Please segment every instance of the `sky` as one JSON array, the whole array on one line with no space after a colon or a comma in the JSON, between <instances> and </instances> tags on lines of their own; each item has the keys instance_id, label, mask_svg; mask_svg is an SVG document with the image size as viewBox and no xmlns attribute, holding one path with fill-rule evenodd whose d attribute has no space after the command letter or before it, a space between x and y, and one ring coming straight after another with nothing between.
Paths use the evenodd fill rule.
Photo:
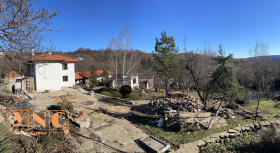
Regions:
<instances>
[{"instance_id":1,"label":"sky","mask_svg":"<svg viewBox=\"0 0 280 153\"><path fill-rule=\"evenodd\" d=\"M128 26L132 35L131 40L130 48L144 51L150 53L154 50L155 42L155 37L160 38L163 31L165 30L168 36L173 36L176 44L182 51L184 42L183 36L187 34L187 49L192 50L203 49L205 40L209 47L217 52L220 43L222 44L226 54L233 53L235 58L241 58L248 57L248 50L253 47L257 41L269 45L268 51L270 55L280 55L280 0L37 0L35 7L39 9L43 4L46 9L54 10L56 7L62 12L58 16L51 20L51 27L64 30L61 32L53 32L48 34L51 39L51 43L56 46L56 51L73 51L81 47L93 49L104 49L109 47L109 40L114 37L117 39L124 26Z\"/></svg>"}]
</instances>

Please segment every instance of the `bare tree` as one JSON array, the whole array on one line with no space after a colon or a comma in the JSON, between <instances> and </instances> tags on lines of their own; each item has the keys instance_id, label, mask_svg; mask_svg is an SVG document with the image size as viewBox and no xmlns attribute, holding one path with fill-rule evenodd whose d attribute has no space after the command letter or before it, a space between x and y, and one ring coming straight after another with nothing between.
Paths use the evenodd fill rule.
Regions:
<instances>
[{"instance_id":1,"label":"bare tree","mask_svg":"<svg viewBox=\"0 0 280 153\"><path fill-rule=\"evenodd\" d=\"M22 55L31 55L29 54L17 54L20 53L25 53L29 52L33 49L37 51L45 51L53 47L46 47L41 44L47 39L46 31L54 31L54 29L49 28L51 19L56 16L60 13L57 9L53 11L49 11L43 7L38 10L33 9L33 5L35 1L31 0L0 0L0 41L1 43L0 50L6 52L10 52L14 54L5 54L8 58L12 59L14 63L22 62L31 57L31 56L27 57ZM16 55L22 56L16 60Z\"/></svg>"},{"instance_id":2,"label":"bare tree","mask_svg":"<svg viewBox=\"0 0 280 153\"><path fill-rule=\"evenodd\" d=\"M140 58L137 58L137 52L136 52L131 49L129 49L130 44L131 36L128 26L125 26L120 34L118 39L112 38L110 40L110 48L113 50L109 53L110 59L110 61L111 65L115 72L116 78L120 71L122 73L122 77L124 80L125 76L126 76L130 75L135 68L138 63L139 65Z\"/></svg>"},{"instance_id":3,"label":"bare tree","mask_svg":"<svg viewBox=\"0 0 280 153\"><path fill-rule=\"evenodd\" d=\"M195 86L197 93L204 105L205 108L206 106L206 100L208 99L209 95L209 93L208 84L211 79L210 77L213 72L215 69L215 62L211 59L213 58L215 54L214 53L211 49L207 47L207 43L205 41L205 48L200 53L191 51L186 53L186 60L185 58L186 64L186 68L189 72L191 76Z\"/></svg>"},{"instance_id":4,"label":"bare tree","mask_svg":"<svg viewBox=\"0 0 280 153\"><path fill-rule=\"evenodd\" d=\"M250 56L252 57L253 63L252 72L253 70L253 81L256 88L256 95L258 103L256 108L256 112L258 112L259 107L261 100L261 99L266 93L267 99L268 97L269 99L268 94L273 83L275 76L276 78L277 73L274 69L274 65L272 61L271 61L267 58L268 52L268 45L258 42L257 41L254 47L254 48L249 51Z\"/></svg>"},{"instance_id":5,"label":"bare tree","mask_svg":"<svg viewBox=\"0 0 280 153\"><path fill-rule=\"evenodd\" d=\"M111 50L108 52L110 59L111 60L109 60L113 70L114 70L115 75L115 79L118 79L118 72L119 56L119 45L118 41L114 38L111 38L109 44Z\"/></svg>"}]
</instances>

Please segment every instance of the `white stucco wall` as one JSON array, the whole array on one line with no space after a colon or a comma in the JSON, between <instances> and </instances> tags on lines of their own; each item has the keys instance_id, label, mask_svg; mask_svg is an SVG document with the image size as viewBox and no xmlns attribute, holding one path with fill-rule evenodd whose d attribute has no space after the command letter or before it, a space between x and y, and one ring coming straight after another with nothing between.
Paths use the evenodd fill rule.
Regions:
<instances>
[{"instance_id":1,"label":"white stucco wall","mask_svg":"<svg viewBox=\"0 0 280 153\"><path fill-rule=\"evenodd\" d=\"M61 64L59 63L36 63L35 66L36 76L35 80L36 88L37 91L54 90L54 91L59 90L61 89L62 79L61 73L62 69Z\"/></svg>"},{"instance_id":2,"label":"white stucco wall","mask_svg":"<svg viewBox=\"0 0 280 153\"><path fill-rule=\"evenodd\" d=\"M60 77L62 81L61 83L61 87L70 87L74 85L75 85L75 67L74 63L67 63L68 67L67 65L68 69L66 70L62 70L62 63L60 63L61 71L61 77ZM68 76L68 80L67 82L63 82L63 76Z\"/></svg>"},{"instance_id":3,"label":"white stucco wall","mask_svg":"<svg viewBox=\"0 0 280 153\"><path fill-rule=\"evenodd\" d=\"M62 67L62 63L38 63L36 64L35 65L35 73L36 71L35 78L36 90L39 91L52 90L54 91L61 90L61 87L70 87L74 85L75 83L75 68L74 63L68 63L67 62L68 66L67 70L63 70ZM64 82L63 81L63 76L68 76L68 81Z\"/></svg>"}]
</instances>

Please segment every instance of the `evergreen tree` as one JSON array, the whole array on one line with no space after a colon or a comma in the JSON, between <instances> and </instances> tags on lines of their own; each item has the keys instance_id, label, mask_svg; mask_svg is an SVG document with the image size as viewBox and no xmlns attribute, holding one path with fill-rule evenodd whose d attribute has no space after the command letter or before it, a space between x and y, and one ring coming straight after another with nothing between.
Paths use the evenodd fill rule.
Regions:
<instances>
[{"instance_id":1,"label":"evergreen tree","mask_svg":"<svg viewBox=\"0 0 280 153\"><path fill-rule=\"evenodd\" d=\"M98 77L96 73L96 69L94 65L91 65L91 74L89 78L89 87L92 88L98 85L97 77Z\"/></svg>"},{"instance_id":2,"label":"evergreen tree","mask_svg":"<svg viewBox=\"0 0 280 153\"><path fill-rule=\"evenodd\" d=\"M215 58L213 59L217 62L218 66L218 67L214 72L211 77L212 77L212 79L209 83L209 88L212 93L217 93L222 94L223 99L220 103L217 111L216 114L211 121L209 126L208 128L210 129L212 125L213 120L215 119L218 113L222 103L224 101L232 103L238 98L242 96L243 96L244 90L237 82L235 76L235 74L233 68L229 63L232 58L233 58L233 53L226 57L225 58L224 53L221 43L219 46L219 55Z\"/></svg>"},{"instance_id":3,"label":"evergreen tree","mask_svg":"<svg viewBox=\"0 0 280 153\"><path fill-rule=\"evenodd\" d=\"M168 88L169 80L173 77L177 70L176 66L175 57L179 49L176 47L173 36L166 36L166 32L165 31L161 33L161 37L160 40L157 38L156 37L155 51L153 51L152 56L153 56L153 60L150 60L150 63L152 67L153 71L155 71L159 79L163 80L165 88L165 93L167 97L168 93Z\"/></svg>"},{"instance_id":4,"label":"evergreen tree","mask_svg":"<svg viewBox=\"0 0 280 153\"><path fill-rule=\"evenodd\" d=\"M109 84L108 72L107 71L105 67L104 66L103 71L101 74L102 78L103 78L102 83L104 87L106 85Z\"/></svg>"}]
</instances>

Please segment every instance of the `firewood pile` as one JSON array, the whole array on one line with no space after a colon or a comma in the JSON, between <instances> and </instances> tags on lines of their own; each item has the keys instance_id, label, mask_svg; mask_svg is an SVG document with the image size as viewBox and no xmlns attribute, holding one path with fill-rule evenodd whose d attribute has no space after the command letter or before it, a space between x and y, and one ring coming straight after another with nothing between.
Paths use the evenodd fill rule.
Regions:
<instances>
[{"instance_id":1,"label":"firewood pile","mask_svg":"<svg viewBox=\"0 0 280 153\"><path fill-rule=\"evenodd\" d=\"M203 108L203 104L200 101L200 100L189 96L181 99L164 98L158 99L154 99L150 101L147 105L145 109L145 113L147 114L154 115L164 115L165 113L166 112L172 110L177 110L185 112L195 112L199 111Z\"/></svg>"}]
</instances>

